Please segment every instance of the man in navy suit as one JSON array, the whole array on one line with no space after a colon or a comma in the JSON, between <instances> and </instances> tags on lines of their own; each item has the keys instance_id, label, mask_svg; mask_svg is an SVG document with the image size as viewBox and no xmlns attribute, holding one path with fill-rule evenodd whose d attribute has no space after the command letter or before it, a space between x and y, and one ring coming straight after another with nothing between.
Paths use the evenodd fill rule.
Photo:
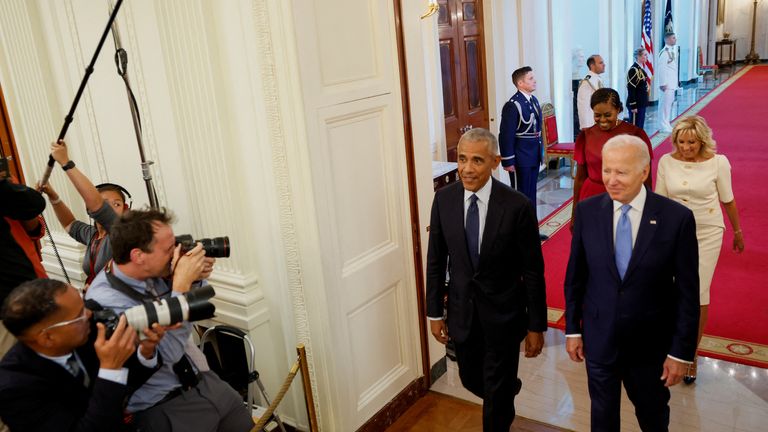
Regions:
<instances>
[{"instance_id":1,"label":"man in navy suit","mask_svg":"<svg viewBox=\"0 0 768 432\"><path fill-rule=\"evenodd\" d=\"M583 201L577 205L570 257L565 280L566 315L566 349L571 359L578 362L586 360L591 407L592 431L618 431L622 381L635 410L642 431L667 431L669 422L669 387L680 383L696 351L699 309L698 252L694 218L691 211L679 204L645 189L642 183L649 174L649 156L646 144L636 136L620 135L609 140L602 150L603 180L608 192Z\"/></svg>"},{"instance_id":2,"label":"man in navy suit","mask_svg":"<svg viewBox=\"0 0 768 432\"><path fill-rule=\"evenodd\" d=\"M136 350L136 331L128 325L122 316L112 335L106 340L104 324L98 324L98 335L89 339L91 312L85 308L82 297L74 287L59 281L47 279L36 279L22 284L10 293L3 305L2 312L7 327L19 340L0 362L0 415L12 431L90 431L97 432L122 430L124 401L129 392L142 384L155 372L158 361L156 346L165 331L155 323L152 330L144 330L146 338ZM141 356L133 356L133 352L139 352Z\"/></svg>"},{"instance_id":3,"label":"man in navy suit","mask_svg":"<svg viewBox=\"0 0 768 432\"><path fill-rule=\"evenodd\" d=\"M498 143L494 135L485 129L475 128L464 134L458 142L458 171L461 181L439 190L434 197L430 224L427 266L427 314L433 336L444 345L449 337L454 340L461 381L465 387L483 400L483 430L508 432L515 415L514 399L522 384L517 377L520 343L525 338L525 357L537 357L543 348L543 332L547 327L543 260L537 228L536 216L530 200L490 176L499 163ZM443 316L445 293L448 297L447 326ZM446 287L446 269L449 273L449 281Z\"/></svg>"},{"instance_id":4,"label":"man in navy suit","mask_svg":"<svg viewBox=\"0 0 768 432\"><path fill-rule=\"evenodd\" d=\"M537 98L532 94L536 89L536 81L534 73L530 67L526 66L513 71L512 80L518 90L503 106L499 137L502 167L509 173L512 184L531 201L535 209L537 204L536 195L536 187L540 164L543 160L543 148L541 136L541 109Z\"/></svg>"}]
</instances>

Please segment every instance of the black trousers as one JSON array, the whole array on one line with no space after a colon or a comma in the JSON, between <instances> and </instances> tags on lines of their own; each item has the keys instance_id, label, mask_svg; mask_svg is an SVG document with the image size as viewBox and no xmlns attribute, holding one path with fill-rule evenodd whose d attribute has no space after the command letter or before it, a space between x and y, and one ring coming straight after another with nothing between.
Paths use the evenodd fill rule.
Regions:
<instances>
[{"instance_id":1,"label":"black trousers","mask_svg":"<svg viewBox=\"0 0 768 432\"><path fill-rule=\"evenodd\" d=\"M637 109L637 113L633 113L630 109L629 113L629 117L628 121L643 130L646 117L646 107L642 107Z\"/></svg>"},{"instance_id":2,"label":"black trousers","mask_svg":"<svg viewBox=\"0 0 768 432\"><path fill-rule=\"evenodd\" d=\"M456 354L460 378L464 387L483 400L483 432L508 432L515 416L514 398L520 389L521 383L517 376L519 361L519 340L515 341L517 336L511 335L508 346L491 346L487 341L478 318L478 311L475 310L470 334L466 341L456 344Z\"/></svg>"},{"instance_id":3,"label":"black trousers","mask_svg":"<svg viewBox=\"0 0 768 432\"><path fill-rule=\"evenodd\" d=\"M591 401L591 431L596 432L620 432L620 422L621 386L623 384L634 406L637 419L642 431L664 432L668 430L670 411L668 404L670 397L670 392L660 379L663 369L663 361L640 361L631 359L619 360L611 364L600 364L586 359L589 392Z\"/></svg>"}]
</instances>

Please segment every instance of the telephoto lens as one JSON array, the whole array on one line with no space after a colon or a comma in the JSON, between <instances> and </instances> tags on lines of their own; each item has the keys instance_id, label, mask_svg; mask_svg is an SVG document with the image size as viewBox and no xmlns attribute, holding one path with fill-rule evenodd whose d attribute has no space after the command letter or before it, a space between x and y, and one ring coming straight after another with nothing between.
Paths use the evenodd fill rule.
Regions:
<instances>
[{"instance_id":1,"label":"telephoto lens","mask_svg":"<svg viewBox=\"0 0 768 432\"><path fill-rule=\"evenodd\" d=\"M209 301L215 294L214 288L209 285L203 285L181 295L143 303L125 310L124 314L128 323L141 335L144 329L149 328L156 323L165 326L170 326L183 321L193 322L213 317L215 313L215 306ZM111 309L93 310L93 322L102 322L106 328L106 338L110 337L118 324L120 315Z\"/></svg>"},{"instance_id":2,"label":"telephoto lens","mask_svg":"<svg viewBox=\"0 0 768 432\"><path fill-rule=\"evenodd\" d=\"M179 296L171 297L152 302L148 302L128 309L124 312L128 322L132 327L140 331L157 323L163 326L169 326L184 321L196 321L213 317L215 312L215 306L208 301L215 293L213 288L209 285L203 285Z\"/></svg>"},{"instance_id":3,"label":"telephoto lens","mask_svg":"<svg viewBox=\"0 0 768 432\"><path fill-rule=\"evenodd\" d=\"M198 242L202 243L206 257L222 258L226 258L230 257L230 244L228 236L209 238L205 238L194 240L192 236L188 234L175 236L176 243L182 245L182 253L185 253L195 247Z\"/></svg>"}]
</instances>

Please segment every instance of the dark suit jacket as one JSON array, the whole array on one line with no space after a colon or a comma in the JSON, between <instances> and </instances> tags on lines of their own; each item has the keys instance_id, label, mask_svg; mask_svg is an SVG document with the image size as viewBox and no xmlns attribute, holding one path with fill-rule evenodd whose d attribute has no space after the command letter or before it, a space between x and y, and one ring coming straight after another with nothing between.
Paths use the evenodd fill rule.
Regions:
<instances>
[{"instance_id":1,"label":"dark suit jacket","mask_svg":"<svg viewBox=\"0 0 768 432\"><path fill-rule=\"evenodd\" d=\"M130 369L128 386L97 377L99 365L92 340L76 350L90 377L90 388L83 387L66 369L52 361L44 358L22 343L17 343L6 355L0 363L0 416L12 432L47 431L53 432L70 431L91 431L95 432L118 431L122 429L124 401L131 389L135 389L148 379L155 370L142 367L134 355L126 366Z\"/></svg>"},{"instance_id":2,"label":"dark suit jacket","mask_svg":"<svg viewBox=\"0 0 768 432\"><path fill-rule=\"evenodd\" d=\"M499 136L499 142L502 159L502 166L508 167L513 165L519 167L538 167L543 158L543 148L541 135L542 125L541 107L536 97L532 95L530 103L522 93L517 91L503 107ZM536 122L527 123L532 117Z\"/></svg>"},{"instance_id":3,"label":"dark suit jacket","mask_svg":"<svg viewBox=\"0 0 768 432\"><path fill-rule=\"evenodd\" d=\"M627 108L630 110L647 107L649 104L649 98L648 85L645 73L643 69L639 64L635 62L628 71L627 76Z\"/></svg>"},{"instance_id":4,"label":"dark suit jacket","mask_svg":"<svg viewBox=\"0 0 768 432\"><path fill-rule=\"evenodd\" d=\"M568 264L565 283L566 315L566 334L582 333L586 358L599 363L609 364L626 355L635 359L663 359L668 354L682 360L692 361L696 350L699 313L698 248L692 211L677 203L654 193L648 193L633 251L623 282L619 276L614 257L613 202L606 193L585 200L577 204L570 258Z\"/></svg>"},{"instance_id":5,"label":"dark suit jacket","mask_svg":"<svg viewBox=\"0 0 768 432\"><path fill-rule=\"evenodd\" d=\"M448 287L448 329L450 337L457 343L463 343L467 338L473 319L480 319L487 342L500 346L518 344L527 331L545 331L547 327L543 260L536 217L529 201L526 197L492 178L492 184L482 241L478 269L474 270L468 253L464 225L464 189L460 182L447 186L436 193L432 207L427 264L427 315L431 317L443 316L443 299L446 292L445 280L447 261L450 256L450 281ZM480 314L474 316L475 305Z\"/></svg>"}]
</instances>

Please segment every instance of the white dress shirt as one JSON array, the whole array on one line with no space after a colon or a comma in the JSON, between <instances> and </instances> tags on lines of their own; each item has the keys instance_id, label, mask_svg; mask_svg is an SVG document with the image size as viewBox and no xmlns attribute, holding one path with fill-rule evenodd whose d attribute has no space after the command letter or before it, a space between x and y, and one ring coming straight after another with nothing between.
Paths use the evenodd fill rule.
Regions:
<instances>
[{"instance_id":1,"label":"white dress shirt","mask_svg":"<svg viewBox=\"0 0 768 432\"><path fill-rule=\"evenodd\" d=\"M485 185L476 192L473 192L465 189L464 194L464 223L466 228L466 218L468 209L471 202L470 198L474 193L478 198L477 202L479 221L479 230L478 253L479 254L481 249L485 223L492 184L491 178L489 178Z\"/></svg>"},{"instance_id":2,"label":"white dress shirt","mask_svg":"<svg viewBox=\"0 0 768 432\"><path fill-rule=\"evenodd\" d=\"M627 215L631 224L632 240L632 246L634 247L638 232L647 195L647 192L644 186L641 186L640 192L635 197L629 204L631 208L627 213ZM625 204L614 200L613 205L614 210L613 215L613 234L614 246L616 239L616 233L619 220L621 216L621 207Z\"/></svg>"},{"instance_id":3,"label":"white dress shirt","mask_svg":"<svg viewBox=\"0 0 768 432\"><path fill-rule=\"evenodd\" d=\"M110 369L100 368L98 371L98 377L106 380L125 385L127 383L129 370L124 367L120 369ZM61 366L69 372L70 370L66 363L69 357L74 354L83 372L87 374L87 371L79 357L75 352L61 356L48 356L41 353L37 352L38 355L52 361ZM150 359L146 359L141 353L140 350L137 350L137 357L142 365L149 368L154 368L157 364L157 355Z\"/></svg>"}]
</instances>

